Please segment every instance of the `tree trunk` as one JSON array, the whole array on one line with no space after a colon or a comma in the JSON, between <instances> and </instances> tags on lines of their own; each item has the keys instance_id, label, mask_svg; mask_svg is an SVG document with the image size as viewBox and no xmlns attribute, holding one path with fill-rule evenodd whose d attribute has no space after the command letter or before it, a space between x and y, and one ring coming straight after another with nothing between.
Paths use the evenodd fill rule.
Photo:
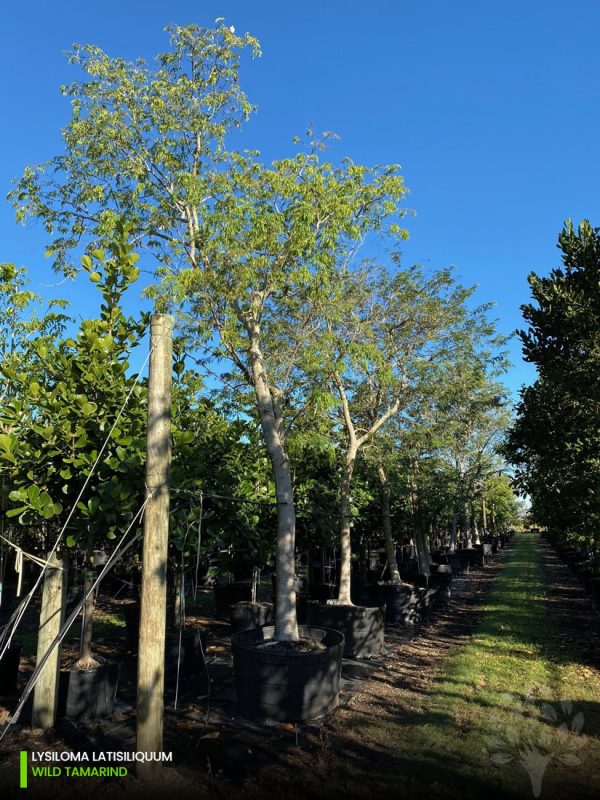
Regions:
<instances>
[{"instance_id":1,"label":"tree trunk","mask_svg":"<svg viewBox=\"0 0 600 800\"><path fill-rule=\"evenodd\" d=\"M94 594L92 591L87 598L83 609L82 624L82 634L80 658L77 663L78 668L83 669L90 668L97 665L92 655L93 622L94 600ZM84 596L88 594L95 580L95 572L87 568L84 573Z\"/></svg>"},{"instance_id":2,"label":"tree trunk","mask_svg":"<svg viewBox=\"0 0 600 800\"><path fill-rule=\"evenodd\" d=\"M453 512L450 539L449 548L450 552L454 552L456 549L457 532L458 520L458 516L457 512Z\"/></svg>"},{"instance_id":3,"label":"tree trunk","mask_svg":"<svg viewBox=\"0 0 600 800\"><path fill-rule=\"evenodd\" d=\"M295 572L295 526L296 522L291 471L289 460L284 444L283 435L283 421L275 406L272 393L267 382L262 354L259 345L260 328L257 322L247 323L250 340L250 357L252 380L256 398L263 438L266 444L273 471L278 509L277 543L276 548L276 596L275 639L280 640L298 640L298 631L296 611Z\"/></svg>"},{"instance_id":4,"label":"tree trunk","mask_svg":"<svg viewBox=\"0 0 600 800\"><path fill-rule=\"evenodd\" d=\"M430 576L430 571L431 557L429 547L428 539L420 524L416 529L417 560L418 560L419 572L421 575Z\"/></svg>"},{"instance_id":5,"label":"tree trunk","mask_svg":"<svg viewBox=\"0 0 600 800\"><path fill-rule=\"evenodd\" d=\"M484 538L487 534L487 511L486 506L485 497L482 497L482 531Z\"/></svg>"},{"instance_id":6,"label":"tree trunk","mask_svg":"<svg viewBox=\"0 0 600 800\"><path fill-rule=\"evenodd\" d=\"M419 573L429 577L431 559L427 537L423 529L418 500L417 486L415 476L413 472L410 473L410 493L414 535L416 546Z\"/></svg>"},{"instance_id":7,"label":"tree trunk","mask_svg":"<svg viewBox=\"0 0 600 800\"><path fill-rule=\"evenodd\" d=\"M174 601L173 624L176 628L182 624L183 613L183 594L184 588L183 577L180 570L176 567L175 569L174 582Z\"/></svg>"},{"instance_id":8,"label":"tree trunk","mask_svg":"<svg viewBox=\"0 0 600 800\"><path fill-rule=\"evenodd\" d=\"M159 752L163 750L164 680L166 621L171 449L172 347L172 319L166 315L154 314L151 321L150 362L148 389L146 463L146 489L149 495L144 515L144 530L137 679L136 746L138 752ZM159 761L137 764L137 776L145 781L152 778L161 770Z\"/></svg>"},{"instance_id":9,"label":"tree trunk","mask_svg":"<svg viewBox=\"0 0 600 800\"><path fill-rule=\"evenodd\" d=\"M390 510L390 490L386 474L381 464L378 468L378 475L382 489L381 500L382 519L386 548L388 564L388 569L391 581L396 584L401 583L401 580L396 555L396 549L392 534Z\"/></svg>"},{"instance_id":10,"label":"tree trunk","mask_svg":"<svg viewBox=\"0 0 600 800\"><path fill-rule=\"evenodd\" d=\"M67 561L61 562L55 554L48 554L49 565L44 578L42 604L40 614L39 632L37 648L37 662L40 663L58 634L63 623L66 597L67 579L66 567ZM32 727L47 730L55 725L58 696L61 645L56 646L42 669L34 688L34 696L32 716Z\"/></svg>"},{"instance_id":11,"label":"tree trunk","mask_svg":"<svg viewBox=\"0 0 600 800\"><path fill-rule=\"evenodd\" d=\"M464 506L463 516L464 520L465 542L466 549L472 549L473 545L472 540L470 524L469 513L467 503L465 503Z\"/></svg>"},{"instance_id":12,"label":"tree trunk","mask_svg":"<svg viewBox=\"0 0 600 800\"><path fill-rule=\"evenodd\" d=\"M346 461L342 477L340 492L340 539L341 545L340 584L338 598L339 602L348 605L352 605L351 594L351 513L350 490L352 477L356 455L356 448L351 446L346 457Z\"/></svg>"},{"instance_id":13,"label":"tree trunk","mask_svg":"<svg viewBox=\"0 0 600 800\"><path fill-rule=\"evenodd\" d=\"M481 544L479 534L479 530L477 525L477 521L475 513L473 515L473 523L472 528L473 530L474 544L477 545Z\"/></svg>"}]
</instances>

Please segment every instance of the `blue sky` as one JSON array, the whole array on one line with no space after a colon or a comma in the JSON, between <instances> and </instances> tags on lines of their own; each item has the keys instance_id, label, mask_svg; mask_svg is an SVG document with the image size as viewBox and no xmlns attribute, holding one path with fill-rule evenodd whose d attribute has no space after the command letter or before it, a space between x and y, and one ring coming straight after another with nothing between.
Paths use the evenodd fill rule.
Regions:
<instances>
[{"instance_id":1,"label":"blue sky","mask_svg":"<svg viewBox=\"0 0 600 800\"><path fill-rule=\"evenodd\" d=\"M434 268L454 265L463 282L480 286L476 296L479 302L495 301L500 330L508 334L521 324L519 305L528 300L527 273L545 273L560 261L555 242L564 218L587 219L600 226L599 191L600 73L600 2L589 0L448 0L342 1L289 3L274 0L202 1L110 0L92 4L74 0L31 0L26 4L3 3L0 12L0 98L3 122L0 128L0 188L4 196L25 165L39 163L61 151L60 129L69 119L69 106L58 87L78 77L62 54L74 42L98 44L111 55L149 57L168 47L164 26L172 22L210 25L221 16L239 32L248 31L260 39L264 57L244 64L240 83L259 110L246 127L246 145L260 149L267 160L291 152L291 139L309 126L341 136L334 153L368 164L400 163L410 193L406 203L417 215L407 220L411 237L404 247L405 263L419 262ZM0 259L29 266L34 286L46 296L71 296L82 309L90 291L85 283L48 288L58 280L43 257L44 233L38 226L17 227L9 204L0 202ZM514 365L506 381L513 391L532 378L532 369L520 361L520 348L516 340L510 348Z\"/></svg>"}]
</instances>

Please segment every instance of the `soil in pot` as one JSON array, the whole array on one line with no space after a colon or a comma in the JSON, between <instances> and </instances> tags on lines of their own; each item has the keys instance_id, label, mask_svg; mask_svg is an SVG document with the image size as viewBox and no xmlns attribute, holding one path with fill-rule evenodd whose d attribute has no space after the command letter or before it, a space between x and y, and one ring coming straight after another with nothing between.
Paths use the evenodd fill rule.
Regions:
<instances>
[{"instance_id":1,"label":"soil in pot","mask_svg":"<svg viewBox=\"0 0 600 800\"><path fill-rule=\"evenodd\" d=\"M293 722L317 718L327 713L337 706L339 699L339 690L344 642L343 634L336 630L306 626L299 626L300 639L309 641L304 653L301 646L294 643L272 643L275 627L268 626L236 634L231 638L238 713L251 718Z\"/></svg>"},{"instance_id":2,"label":"soil in pot","mask_svg":"<svg viewBox=\"0 0 600 800\"><path fill-rule=\"evenodd\" d=\"M231 606L231 613L230 620L233 633L241 632L266 625L272 625L274 622L274 617L273 604L262 602L253 603L248 601L244 601Z\"/></svg>"},{"instance_id":3,"label":"soil in pot","mask_svg":"<svg viewBox=\"0 0 600 800\"><path fill-rule=\"evenodd\" d=\"M231 606L236 603L244 601L251 601L252 597L252 587L251 582L246 581L220 585L215 585L213 588L215 603L215 608L216 618L229 621Z\"/></svg>"},{"instance_id":4,"label":"soil in pot","mask_svg":"<svg viewBox=\"0 0 600 800\"><path fill-rule=\"evenodd\" d=\"M118 684L120 669L120 662L105 662L92 669L84 670L71 669L67 672L60 672L58 700L58 716L76 720L112 717Z\"/></svg>"},{"instance_id":5,"label":"soil in pot","mask_svg":"<svg viewBox=\"0 0 600 800\"><path fill-rule=\"evenodd\" d=\"M345 658L361 658L379 654L383 649L384 641L385 604L381 603L373 607L344 605L336 603L321 603L315 601L308 603L308 624L331 628L340 631L344 634L345 643L343 653Z\"/></svg>"},{"instance_id":6,"label":"soil in pot","mask_svg":"<svg viewBox=\"0 0 600 800\"><path fill-rule=\"evenodd\" d=\"M20 642L13 642L0 659L0 696L8 696L16 694L22 645Z\"/></svg>"}]
</instances>

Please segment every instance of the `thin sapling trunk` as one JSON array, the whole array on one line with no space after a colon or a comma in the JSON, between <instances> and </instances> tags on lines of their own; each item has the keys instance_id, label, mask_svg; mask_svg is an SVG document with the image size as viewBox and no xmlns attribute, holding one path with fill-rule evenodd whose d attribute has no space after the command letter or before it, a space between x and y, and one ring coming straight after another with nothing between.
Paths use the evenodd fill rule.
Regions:
<instances>
[{"instance_id":1,"label":"thin sapling trunk","mask_svg":"<svg viewBox=\"0 0 600 800\"><path fill-rule=\"evenodd\" d=\"M401 584L401 579L396 556L396 549L392 534L390 508L390 490L387 476L381 464L378 468L378 474L382 490L381 495L381 501L382 521L386 547L388 570L391 582L395 584Z\"/></svg>"},{"instance_id":2,"label":"thin sapling trunk","mask_svg":"<svg viewBox=\"0 0 600 800\"><path fill-rule=\"evenodd\" d=\"M83 609L82 624L81 649L80 656L75 665L76 669L81 670L92 669L99 666L99 662L94 659L92 653L93 619L94 603L94 593L90 591L95 579L95 572L87 568L84 573L84 596L88 595Z\"/></svg>"}]
</instances>

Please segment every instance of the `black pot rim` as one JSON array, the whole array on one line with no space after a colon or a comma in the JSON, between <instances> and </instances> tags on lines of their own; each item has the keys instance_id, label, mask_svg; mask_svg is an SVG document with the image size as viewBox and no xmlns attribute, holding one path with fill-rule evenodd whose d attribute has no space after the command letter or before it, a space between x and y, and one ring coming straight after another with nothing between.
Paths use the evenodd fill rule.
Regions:
<instances>
[{"instance_id":1,"label":"black pot rim","mask_svg":"<svg viewBox=\"0 0 600 800\"><path fill-rule=\"evenodd\" d=\"M257 639L253 641L242 641L249 639L253 633L259 631L263 632L263 640L273 638L275 631L275 625L264 626L237 633L231 635L231 643L232 647L252 654L259 658L264 655L265 661L275 659L286 661L292 658L295 664L297 660L305 658L313 659L317 656L326 654L332 649L345 643L345 638L343 633L333 628L316 625L298 625L300 638L304 638L302 633L308 631L322 632L321 640L329 636L331 640L324 651L315 651L291 653L279 653L268 650L259 650L256 646L261 640Z\"/></svg>"},{"instance_id":2,"label":"black pot rim","mask_svg":"<svg viewBox=\"0 0 600 800\"><path fill-rule=\"evenodd\" d=\"M352 604L330 603L326 601L315 600L311 600L308 602L312 605L321 607L327 609L337 609L363 611L376 611L381 609L385 609L386 604L385 601L379 601L375 600L367 605L361 604Z\"/></svg>"}]
</instances>

